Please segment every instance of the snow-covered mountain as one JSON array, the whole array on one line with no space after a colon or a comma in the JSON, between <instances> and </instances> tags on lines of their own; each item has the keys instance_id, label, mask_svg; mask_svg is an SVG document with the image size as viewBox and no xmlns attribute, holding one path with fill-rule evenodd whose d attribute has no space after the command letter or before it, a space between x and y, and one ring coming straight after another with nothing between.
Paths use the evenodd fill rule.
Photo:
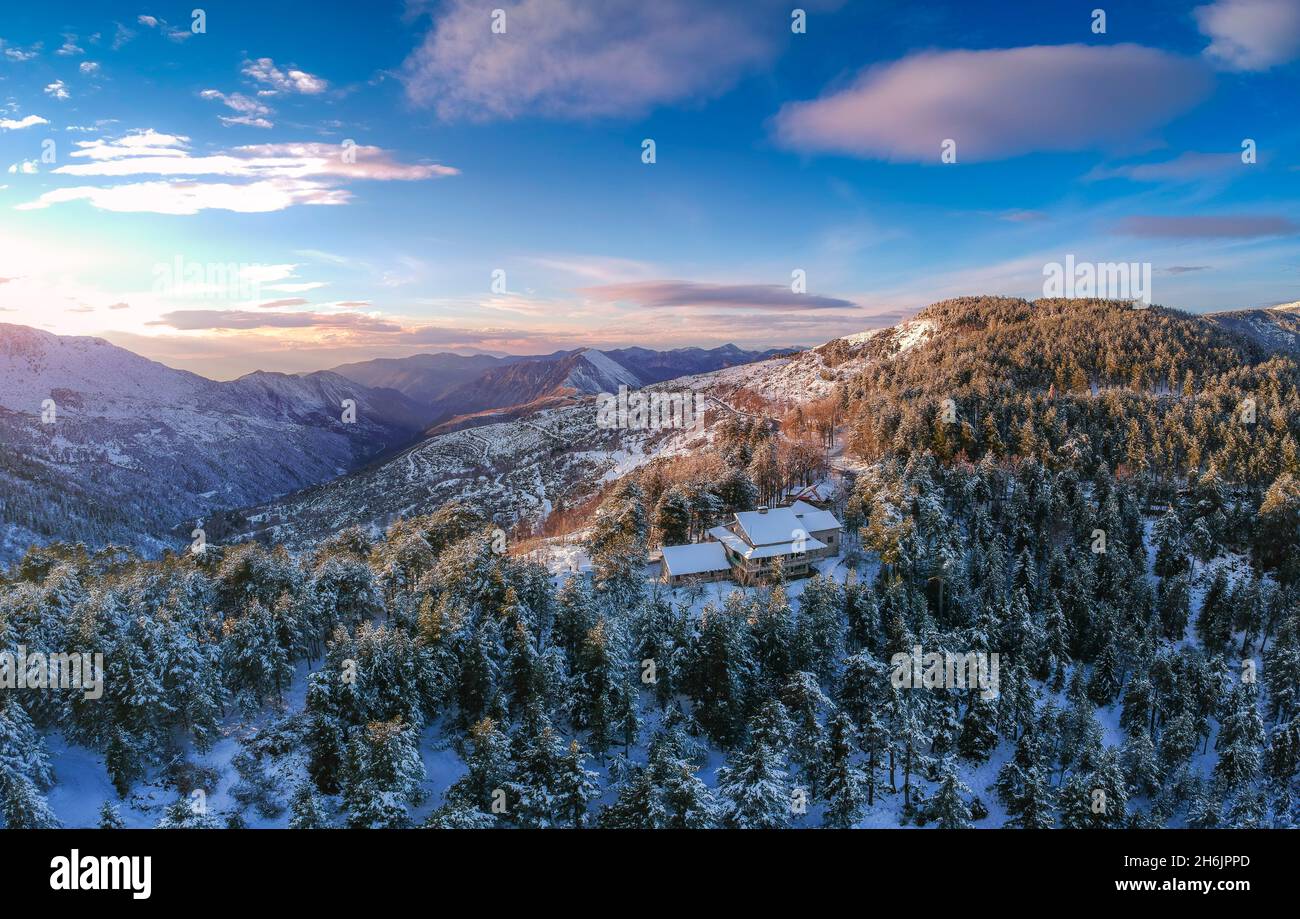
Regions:
<instances>
[{"instance_id":1,"label":"snow-covered mountain","mask_svg":"<svg viewBox=\"0 0 1300 919\"><path fill-rule=\"evenodd\" d=\"M412 440L427 421L427 411L395 391L371 389L329 372L299 376L258 372L230 382L217 382L153 362L98 338L58 336L28 327L0 324L0 559L10 560L30 543L55 539L100 544L113 540L152 549L176 543L168 536L216 510L255 503L338 476ZM355 422L344 422L347 399L355 408Z\"/></svg>"},{"instance_id":2,"label":"snow-covered mountain","mask_svg":"<svg viewBox=\"0 0 1300 919\"><path fill-rule=\"evenodd\" d=\"M334 372L365 385L392 388L429 407L433 422L457 427L517 415L526 410L568 402L573 396L617 391L618 386L639 387L687 375L750 363L784 351L747 351L730 344L713 349L687 348L659 351L637 347L607 351L586 348L540 356L496 357L485 355L423 354L401 359L380 359L337 367Z\"/></svg>"},{"instance_id":3,"label":"snow-covered mountain","mask_svg":"<svg viewBox=\"0 0 1300 919\"><path fill-rule=\"evenodd\" d=\"M433 404L444 398L458 387L475 379L490 369L530 358L509 356L501 357L486 354L464 355L443 352L435 354L419 354L402 358L380 358L333 367L333 372L370 387L395 389L413 400L425 404Z\"/></svg>"},{"instance_id":4,"label":"snow-covered mountain","mask_svg":"<svg viewBox=\"0 0 1300 919\"><path fill-rule=\"evenodd\" d=\"M635 387L635 375L616 373L617 364L600 352L586 351L574 356L562 381L574 389L563 402L517 407L507 414L484 413L478 426L439 431L388 461L358 473L246 511L243 531L300 550L338 529L357 524L380 528L397 517L428 513L453 500L462 501L491 516L504 529L520 521L539 524L557 505L572 506L593 495L604 484L656 458L691 452L712 440L715 425L733 412L743 390L757 395L776 408L822 398L873 360L888 359L927 340L933 328L921 321L846 339L838 339L814 349L652 384L641 391L700 393L705 403L704 423L696 428L656 430L604 429L597 424L597 401L591 393L616 391L619 384ZM518 363L501 371L520 373L527 368Z\"/></svg>"},{"instance_id":5,"label":"snow-covered mountain","mask_svg":"<svg viewBox=\"0 0 1300 919\"><path fill-rule=\"evenodd\" d=\"M947 348L962 328L945 329L945 322L961 323L960 313L949 306L947 313L933 308L897 326L870 330L836 339L813 349L646 386L648 392L690 390L706 397L705 423L699 430L642 431L598 428L595 398L572 392L563 403L517 406L509 413L484 413L478 427L441 430L390 460L361 472L250 510L244 533L260 533L298 549L346 526L360 523L378 528L398 516L427 513L452 500L461 500L491 515L503 528L519 521L540 523L555 505L573 506L596 492L601 485L658 457L690 452L712 438L715 425L729 413L751 413L756 403L768 417L828 396L872 364L897 360L932 347ZM1197 321L1221 325L1277 351L1292 348L1287 330L1297 317L1294 310L1270 310L1266 336L1237 326L1236 314L1197 317ZM603 391L612 391L614 380L603 380Z\"/></svg>"},{"instance_id":6,"label":"snow-covered mountain","mask_svg":"<svg viewBox=\"0 0 1300 919\"><path fill-rule=\"evenodd\" d=\"M440 404L422 405L391 389L372 389L331 371L299 376L259 372L224 384L153 363L95 338L63 338L23 327L0 326L0 512L6 559L33 539L118 540L156 549L198 517L225 510L214 538L263 535L298 549L353 523L380 527L395 517L429 512L454 499L468 502L506 525L541 521L557 506L571 507L595 493L604 483L657 457L694 450L712 438L714 425L729 413L757 411L770 415L827 396L869 366L946 341L943 313L929 311L910 321L833 340L817 348L746 362L740 349L604 352L591 349L497 364L450 391ZM648 431L603 428L597 424L596 395L620 388L699 392L706 402L705 422L699 429ZM1202 317L1272 350L1295 351L1300 319L1292 307ZM673 367L675 352L683 363L729 361L723 368L658 382L646 380ZM343 399L356 400L357 424L345 426L339 418ZM46 398L55 401L57 421L43 425L39 417ZM437 411L445 420L417 436Z\"/></svg>"},{"instance_id":7,"label":"snow-covered mountain","mask_svg":"<svg viewBox=\"0 0 1300 919\"><path fill-rule=\"evenodd\" d=\"M607 355L594 349L582 349L569 365L568 372L562 385L579 392L590 393L616 391L619 386L638 387L644 383L634 372L619 364Z\"/></svg>"},{"instance_id":8,"label":"snow-covered mountain","mask_svg":"<svg viewBox=\"0 0 1300 919\"><path fill-rule=\"evenodd\" d=\"M1300 353L1300 301L1264 309L1244 310L1210 314L1209 318L1221 325L1254 341L1267 349Z\"/></svg>"},{"instance_id":9,"label":"snow-covered mountain","mask_svg":"<svg viewBox=\"0 0 1300 919\"><path fill-rule=\"evenodd\" d=\"M703 373L756 362L781 354L788 354L799 349L774 349L758 352L741 349L732 343L711 349L692 347L661 351L637 347L608 350L601 352L635 374L647 385L688 375Z\"/></svg>"}]
</instances>

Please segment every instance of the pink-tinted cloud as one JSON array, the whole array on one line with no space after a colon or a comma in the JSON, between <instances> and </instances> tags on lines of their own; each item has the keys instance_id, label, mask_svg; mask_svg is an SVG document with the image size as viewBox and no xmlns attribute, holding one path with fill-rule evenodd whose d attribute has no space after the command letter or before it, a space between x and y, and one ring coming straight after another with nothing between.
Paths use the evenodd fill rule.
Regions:
<instances>
[{"instance_id":1,"label":"pink-tinted cloud","mask_svg":"<svg viewBox=\"0 0 1300 919\"><path fill-rule=\"evenodd\" d=\"M393 333L402 331L402 327L396 323L356 313L326 314L312 313L256 312L240 310L180 310L166 313L148 325L166 326L180 330L247 330L263 328L309 328L353 330L367 332Z\"/></svg>"},{"instance_id":2,"label":"pink-tinted cloud","mask_svg":"<svg viewBox=\"0 0 1300 919\"><path fill-rule=\"evenodd\" d=\"M1294 0L1218 0L1213 3L1196 7L1193 12L1201 32L1212 40L1205 54L1226 69L1242 71L1263 71L1300 57L1300 4Z\"/></svg>"},{"instance_id":3,"label":"pink-tinted cloud","mask_svg":"<svg viewBox=\"0 0 1300 919\"><path fill-rule=\"evenodd\" d=\"M596 301L610 303L623 302L645 308L663 308L672 307L753 310L796 311L855 308L855 304L847 300L804 293L796 293L787 285L724 285L672 280L662 280L584 287L579 292Z\"/></svg>"},{"instance_id":4,"label":"pink-tinted cloud","mask_svg":"<svg viewBox=\"0 0 1300 919\"><path fill-rule=\"evenodd\" d=\"M605 0L599 4L583 0L451 0L439 13L431 30L405 63L403 77L409 97L417 104L432 106L441 118L480 121L535 115L581 118L640 114L662 104L718 95L733 86L741 75L774 56L781 12L789 10L773 0L712 0L706 3L689 0ZM504 33L492 32L493 9L504 12Z\"/></svg>"},{"instance_id":5,"label":"pink-tinted cloud","mask_svg":"<svg viewBox=\"0 0 1300 919\"><path fill-rule=\"evenodd\" d=\"M1131 164L1109 167L1096 167L1084 177L1088 181L1113 178L1125 178L1141 182L1192 181L1220 174L1228 173L1244 165L1240 153L1209 153L1189 151L1174 158L1160 162Z\"/></svg>"},{"instance_id":6,"label":"pink-tinted cloud","mask_svg":"<svg viewBox=\"0 0 1300 919\"><path fill-rule=\"evenodd\" d=\"M1287 217L1271 215L1219 216L1131 216L1121 222L1117 230L1128 235L1161 238L1252 238L1292 234L1300 231L1300 226Z\"/></svg>"},{"instance_id":7,"label":"pink-tinted cloud","mask_svg":"<svg viewBox=\"0 0 1300 919\"><path fill-rule=\"evenodd\" d=\"M1075 45L925 52L863 71L852 84L811 101L784 105L773 123L778 141L789 148L809 152L830 152L885 160L939 163L944 141L955 140L957 163L992 160L1040 151L1071 151L1132 144L1206 97L1212 78L1200 61L1133 44Z\"/></svg>"},{"instance_id":8,"label":"pink-tinted cloud","mask_svg":"<svg viewBox=\"0 0 1300 919\"><path fill-rule=\"evenodd\" d=\"M1012 209L997 213L998 219L1008 222L1017 223L1026 223L1040 221L1047 218L1047 214L1043 211L1030 209Z\"/></svg>"}]
</instances>

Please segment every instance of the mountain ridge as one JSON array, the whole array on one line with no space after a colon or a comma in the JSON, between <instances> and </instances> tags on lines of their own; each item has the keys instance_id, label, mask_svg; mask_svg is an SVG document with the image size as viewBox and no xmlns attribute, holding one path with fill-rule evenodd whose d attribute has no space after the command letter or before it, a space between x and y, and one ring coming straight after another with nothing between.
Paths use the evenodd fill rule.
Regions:
<instances>
[{"instance_id":1,"label":"mountain ridge","mask_svg":"<svg viewBox=\"0 0 1300 919\"><path fill-rule=\"evenodd\" d=\"M1191 314L1157 307L1144 312L1099 301L1025 301L1012 298L962 298L936 303L896 326L843 336L815 347L651 383L626 365L635 364L649 377L687 362L742 361L754 354L737 348L679 349L675 361L647 349L623 349L620 361L596 348L554 353L549 359L492 361L487 384L478 378L452 389L473 410L427 426L431 410L395 388L371 388L332 370L293 375L260 370L224 383L167 367L97 338L58 335L22 326L0 325L0 559L12 558L28 543L53 538L125 542L152 553L177 544L176 532L220 510L243 536L266 534L300 547L353 522L379 526L396 515L428 512L455 498L477 501L509 523L544 521L553 507L579 501L639 464L705 448L728 414L777 415L851 389L865 372L897 379L905 356L917 391L952 385L925 363L962 350L966 334L1023 321L1041 338L1056 323L1088 323L1082 311L1115 310L1129 326L1180 329L1179 347L1207 365L1295 352L1291 310ZM697 392L707 401L706 424L694 431L604 431L594 423L594 395L621 387ZM39 421L45 399L53 399L58 419L50 426ZM357 424L344 424L340 417L347 398L356 405ZM1041 369L1021 368L1020 383L1043 379Z\"/></svg>"},{"instance_id":2,"label":"mountain ridge","mask_svg":"<svg viewBox=\"0 0 1300 919\"><path fill-rule=\"evenodd\" d=\"M61 336L24 326L0 325L0 554L9 559L30 544L54 537L98 543L120 541L153 551L173 544L167 533L183 521L196 522L213 511L271 498L345 473L418 437L425 419L422 409L394 391L372 390L334 374L292 375L260 371L224 383L166 366L92 336ZM354 407L355 421L345 421L346 400Z\"/></svg>"}]
</instances>

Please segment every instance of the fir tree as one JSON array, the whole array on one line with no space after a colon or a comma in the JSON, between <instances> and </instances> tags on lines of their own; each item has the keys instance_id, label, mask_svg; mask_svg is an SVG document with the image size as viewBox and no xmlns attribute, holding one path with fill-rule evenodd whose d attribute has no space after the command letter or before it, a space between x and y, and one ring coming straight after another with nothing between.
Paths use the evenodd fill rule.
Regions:
<instances>
[{"instance_id":1,"label":"fir tree","mask_svg":"<svg viewBox=\"0 0 1300 919\"><path fill-rule=\"evenodd\" d=\"M790 739L792 759L797 767L800 778L808 783L814 796L818 794L821 778L821 766L826 757L826 736L819 720L820 713L831 707L831 703L822 692L815 676L806 672L800 672L793 675L782 691L782 700L793 724L793 729Z\"/></svg>"},{"instance_id":2,"label":"fir tree","mask_svg":"<svg viewBox=\"0 0 1300 919\"><path fill-rule=\"evenodd\" d=\"M357 828L400 827L410 824L405 805L417 803L421 796L420 787L425 777L425 770L416 745L416 737L413 729L397 720L387 722L374 722L354 730L348 744L342 784L343 803L348 813L350 826Z\"/></svg>"},{"instance_id":3,"label":"fir tree","mask_svg":"<svg viewBox=\"0 0 1300 919\"><path fill-rule=\"evenodd\" d=\"M1259 715L1253 686L1241 683L1229 696L1225 702L1215 746L1219 756L1214 768L1214 778L1219 791L1227 793L1237 793L1256 777L1262 764L1263 726Z\"/></svg>"},{"instance_id":4,"label":"fir tree","mask_svg":"<svg viewBox=\"0 0 1300 919\"><path fill-rule=\"evenodd\" d=\"M558 810L574 828L581 828L585 824L588 806L600 793L597 774L585 768L586 757L577 741L572 740L559 765L556 787Z\"/></svg>"},{"instance_id":5,"label":"fir tree","mask_svg":"<svg viewBox=\"0 0 1300 919\"><path fill-rule=\"evenodd\" d=\"M11 769L0 769L0 815L7 829L43 829L60 828L60 822L34 783L25 776Z\"/></svg>"},{"instance_id":6,"label":"fir tree","mask_svg":"<svg viewBox=\"0 0 1300 919\"><path fill-rule=\"evenodd\" d=\"M771 748L761 744L755 744L732 755L728 765L718 771L719 793L722 799L721 816L725 825L735 828L750 829L782 828L788 825L792 800L788 773L776 753Z\"/></svg>"},{"instance_id":7,"label":"fir tree","mask_svg":"<svg viewBox=\"0 0 1300 919\"><path fill-rule=\"evenodd\" d=\"M968 829L972 827L972 810L965 797L971 794L970 789L961 781L953 758L949 756L940 761L938 786L934 794L926 804L925 814L927 819L933 822L941 829Z\"/></svg>"},{"instance_id":8,"label":"fir tree","mask_svg":"<svg viewBox=\"0 0 1300 919\"><path fill-rule=\"evenodd\" d=\"M827 803L824 813L825 825L838 828L848 828L854 825L861 816L866 796L867 777L852 761L854 750L853 738L855 730L847 715L840 711L830 719L825 750L824 780L821 795Z\"/></svg>"},{"instance_id":9,"label":"fir tree","mask_svg":"<svg viewBox=\"0 0 1300 919\"><path fill-rule=\"evenodd\" d=\"M330 828L332 824L325 809L324 803L311 782L303 782L295 791L290 802L290 816L288 824L290 829L319 829Z\"/></svg>"}]
</instances>

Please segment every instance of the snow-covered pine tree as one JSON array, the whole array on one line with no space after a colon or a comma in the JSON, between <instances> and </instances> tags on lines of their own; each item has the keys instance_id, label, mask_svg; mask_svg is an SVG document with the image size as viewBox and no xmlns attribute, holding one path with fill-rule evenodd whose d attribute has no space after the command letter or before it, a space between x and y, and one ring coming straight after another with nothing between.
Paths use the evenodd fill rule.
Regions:
<instances>
[{"instance_id":1,"label":"snow-covered pine tree","mask_svg":"<svg viewBox=\"0 0 1300 919\"><path fill-rule=\"evenodd\" d=\"M825 801L824 818L826 827L850 828L860 819L867 796L867 776L854 764L854 742L855 728L846 713L838 712L829 719L822 771L823 779L820 795Z\"/></svg>"},{"instance_id":2,"label":"snow-covered pine tree","mask_svg":"<svg viewBox=\"0 0 1300 919\"><path fill-rule=\"evenodd\" d=\"M972 811L965 797L971 795L971 791L961 780L953 757L947 756L942 759L938 768L938 787L926 804L925 817L941 829L967 829L972 827Z\"/></svg>"},{"instance_id":3,"label":"snow-covered pine tree","mask_svg":"<svg viewBox=\"0 0 1300 919\"><path fill-rule=\"evenodd\" d=\"M121 829L125 827L125 824L118 806L110 801L105 800L101 806L99 813L99 822L98 827L101 829Z\"/></svg>"},{"instance_id":4,"label":"snow-covered pine tree","mask_svg":"<svg viewBox=\"0 0 1300 919\"><path fill-rule=\"evenodd\" d=\"M312 782L303 782L296 789L290 800L290 815L288 825L290 829L324 829L332 826L323 801Z\"/></svg>"},{"instance_id":5,"label":"snow-covered pine tree","mask_svg":"<svg viewBox=\"0 0 1300 919\"><path fill-rule=\"evenodd\" d=\"M400 827L409 825L407 805L418 803L421 798L421 785L425 778L425 769L418 750L416 732L412 727L395 719L387 722L373 722L352 731L342 774L342 795L350 826L357 828Z\"/></svg>"},{"instance_id":6,"label":"snow-covered pine tree","mask_svg":"<svg viewBox=\"0 0 1300 919\"><path fill-rule=\"evenodd\" d=\"M578 829L585 825L589 803L600 795L599 774L585 768L586 755L576 739L571 741L559 765L556 788L558 810L568 825Z\"/></svg>"},{"instance_id":7,"label":"snow-covered pine tree","mask_svg":"<svg viewBox=\"0 0 1300 919\"><path fill-rule=\"evenodd\" d=\"M781 756L764 742L755 742L732 754L727 765L718 770L718 792L720 799L720 815L724 826L743 829L772 829L788 827L792 809L792 791L788 772Z\"/></svg>"}]
</instances>

